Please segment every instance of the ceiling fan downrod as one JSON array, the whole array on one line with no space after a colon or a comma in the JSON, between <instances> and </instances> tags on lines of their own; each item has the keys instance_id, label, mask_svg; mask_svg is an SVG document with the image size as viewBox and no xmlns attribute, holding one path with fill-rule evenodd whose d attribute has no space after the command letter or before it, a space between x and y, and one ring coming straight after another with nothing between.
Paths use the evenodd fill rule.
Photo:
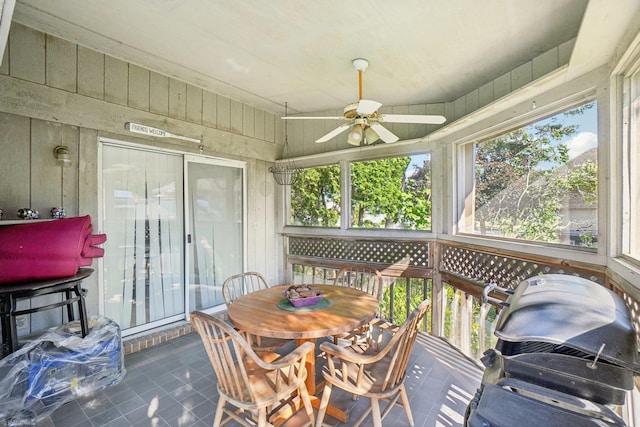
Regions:
<instances>
[{"instance_id":1,"label":"ceiling fan downrod","mask_svg":"<svg viewBox=\"0 0 640 427\"><path fill-rule=\"evenodd\" d=\"M363 100L363 73L367 68L369 64L367 60L362 58L357 58L352 61L352 63L358 73L359 81L359 100Z\"/></svg>"}]
</instances>

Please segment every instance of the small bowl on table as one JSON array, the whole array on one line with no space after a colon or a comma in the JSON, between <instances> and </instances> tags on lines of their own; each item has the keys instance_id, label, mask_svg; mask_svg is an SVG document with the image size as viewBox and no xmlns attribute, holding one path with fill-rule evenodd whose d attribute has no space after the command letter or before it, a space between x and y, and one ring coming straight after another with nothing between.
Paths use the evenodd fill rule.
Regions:
<instances>
[{"instance_id":1,"label":"small bowl on table","mask_svg":"<svg viewBox=\"0 0 640 427\"><path fill-rule=\"evenodd\" d=\"M283 294L293 306L297 308L302 307L307 307L315 305L323 298L322 291L317 287L310 285L293 285L283 292Z\"/></svg>"},{"instance_id":2,"label":"small bowl on table","mask_svg":"<svg viewBox=\"0 0 640 427\"><path fill-rule=\"evenodd\" d=\"M309 297L303 297L295 299L289 298L288 299L291 304L295 307L297 308L302 307L306 307L315 305L321 300L323 296L321 295L315 295L317 296Z\"/></svg>"}]
</instances>

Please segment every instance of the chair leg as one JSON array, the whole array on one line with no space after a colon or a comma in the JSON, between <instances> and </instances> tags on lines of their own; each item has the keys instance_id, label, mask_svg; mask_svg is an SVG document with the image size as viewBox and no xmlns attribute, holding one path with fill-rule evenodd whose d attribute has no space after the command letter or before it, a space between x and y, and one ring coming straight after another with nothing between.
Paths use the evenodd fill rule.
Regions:
<instances>
[{"instance_id":1,"label":"chair leg","mask_svg":"<svg viewBox=\"0 0 640 427\"><path fill-rule=\"evenodd\" d=\"M261 407L258 412L258 427L267 427L267 408L265 407Z\"/></svg>"},{"instance_id":2,"label":"chair leg","mask_svg":"<svg viewBox=\"0 0 640 427\"><path fill-rule=\"evenodd\" d=\"M310 422L309 426L313 427L315 423L315 419L313 409L309 395L307 390L305 384L301 384L298 391L304 405L305 411L308 417Z\"/></svg>"},{"instance_id":3,"label":"chair leg","mask_svg":"<svg viewBox=\"0 0 640 427\"><path fill-rule=\"evenodd\" d=\"M224 413L224 407L226 403L226 399L224 397L220 396L219 397L218 404L217 404L213 425L213 427L218 427L221 425L222 417Z\"/></svg>"},{"instance_id":4,"label":"chair leg","mask_svg":"<svg viewBox=\"0 0 640 427\"><path fill-rule=\"evenodd\" d=\"M382 422L380 409L379 400L378 398L373 398L372 396L371 401L371 406L373 423L374 427L382 427Z\"/></svg>"},{"instance_id":5,"label":"chair leg","mask_svg":"<svg viewBox=\"0 0 640 427\"><path fill-rule=\"evenodd\" d=\"M410 406L409 401L404 384L402 384L399 389L400 396L401 398L402 404L405 410L410 426L412 427L414 426L414 422Z\"/></svg>"},{"instance_id":6,"label":"chair leg","mask_svg":"<svg viewBox=\"0 0 640 427\"><path fill-rule=\"evenodd\" d=\"M324 388L317 417L316 422L316 427L322 427L326 411L328 406L331 393L332 389L332 385L328 382L326 382Z\"/></svg>"}]
</instances>

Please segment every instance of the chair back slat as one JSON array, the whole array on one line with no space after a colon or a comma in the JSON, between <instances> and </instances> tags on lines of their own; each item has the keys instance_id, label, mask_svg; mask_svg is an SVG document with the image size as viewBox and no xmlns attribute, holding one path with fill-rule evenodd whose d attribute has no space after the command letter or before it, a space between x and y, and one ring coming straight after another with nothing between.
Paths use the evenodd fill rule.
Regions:
<instances>
[{"instance_id":1,"label":"chair back slat","mask_svg":"<svg viewBox=\"0 0 640 427\"><path fill-rule=\"evenodd\" d=\"M270 287L267 281L263 275L257 272L247 272L234 275L226 279L222 288L223 297L227 306L233 303L237 299L243 295L252 293L262 289L265 289Z\"/></svg>"},{"instance_id":2,"label":"chair back slat","mask_svg":"<svg viewBox=\"0 0 640 427\"><path fill-rule=\"evenodd\" d=\"M219 386L230 396L240 401L249 401L253 400L250 383L245 365L244 349L238 344L245 339L223 320L212 316L204 315L204 313L195 312L191 315L193 327L201 337L217 378Z\"/></svg>"},{"instance_id":3,"label":"chair back slat","mask_svg":"<svg viewBox=\"0 0 640 427\"><path fill-rule=\"evenodd\" d=\"M209 315L199 311L191 312L192 327L200 336L217 378L218 402L213 425L217 427L231 419L236 420L246 426L263 426L270 425L266 421L280 409L294 404L296 399L301 399L311 425L315 422L313 409L305 383L307 373L305 363L308 357L313 357L314 345L309 342L303 343L292 351L271 362L261 359L251 347L244 337L222 318ZM222 420L223 413L227 415L228 419Z\"/></svg>"},{"instance_id":4,"label":"chair back slat","mask_svg":"<svg viewBox=\"0 0 640 427\"><path fill-rule=\"evenodd\" d=\"M334 285L352 288L360 290L374 296L380 301L382 297L383 287L383 279L381 273L377 270L373 268L365 266L346 266L339 270L334 281Z\"/></svg>"},{"instance_id":5,"label":"chair back slat","mask_svg":"<svg viewBox=\"0 0 640 427\"><path fill-rule=\"evenodd\" d=\"M391 388L403 382L406 374L406 369L419 328L420 323L424 317L427 310L430 305L430 300L425 300L412 312L387 345L394 346L388 357L391 357L390 368L384 380L382 388L385 389Z\"/></svg>"}]
</instances>

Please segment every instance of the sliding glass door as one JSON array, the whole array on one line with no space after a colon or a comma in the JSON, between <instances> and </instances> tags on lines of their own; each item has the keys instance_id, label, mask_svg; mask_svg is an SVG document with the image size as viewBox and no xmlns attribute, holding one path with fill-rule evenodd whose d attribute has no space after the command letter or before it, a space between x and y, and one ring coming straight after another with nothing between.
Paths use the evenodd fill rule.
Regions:
<instances>
[{"instance_id":1,"label":"sliding glass door","mask_svg":"<svg viewBox=\"0 0 640 427\"><path fill-rule=\"evenodd\" d=\"M187 244L189 306L191 311L207 309L224 303L221 291L224 280L228 277L243 271L244 233L243 198L244 188L244 168L226 161L207 160L187 155L185 161L187 171L187 190L188 194L186 210L188 219Z\"/></svg>"},{"instance_id":2,"label":"sliding glass door","mask_svg":"<svg viewBox=\"0 0 640 427\"><path fill-rule=\"evenodd\" d=\"M102 167L102 229L107 235L102 270L101 306L104 315L116 321L121 327L125 336L186 318L188 313L194 310L211 309L224 303L221 294L221 287L226 277L244 270L244 164L162 151L154 151L142 147L103 142L101 151Z\"/></svg>"}]
</instances>

